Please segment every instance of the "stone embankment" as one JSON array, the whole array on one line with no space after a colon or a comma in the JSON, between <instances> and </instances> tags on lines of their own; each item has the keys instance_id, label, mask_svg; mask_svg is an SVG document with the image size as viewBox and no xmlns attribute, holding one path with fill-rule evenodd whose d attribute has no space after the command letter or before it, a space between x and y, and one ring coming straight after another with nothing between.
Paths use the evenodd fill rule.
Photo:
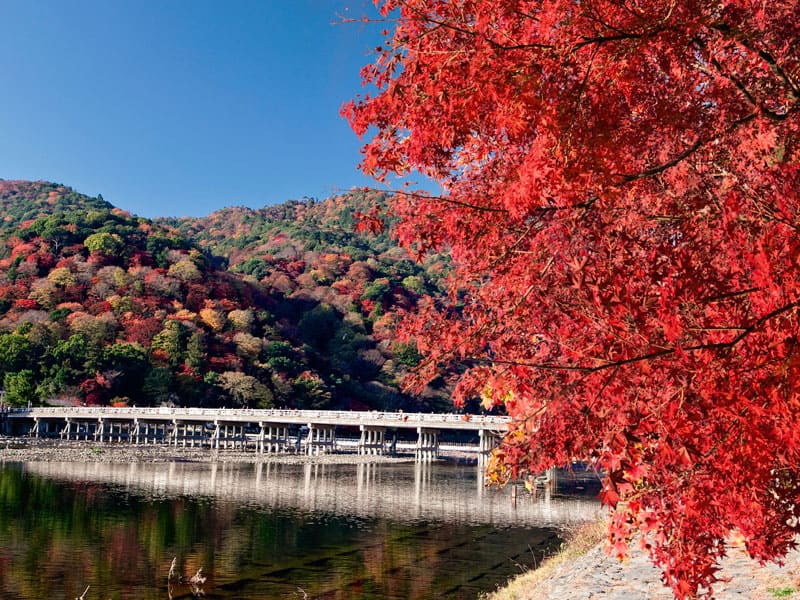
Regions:
<instances>
[{"instance_id":1,"label":"stone embankment","mask_svg":"<svg viewBox=\"0 0 800 600\"><path fill-rule=\"evenodd\" d=\"M541 573L530 572L521 576L493 595L487 600L673 600L673 594L661 581L660 571L651 564L644 551L634 547L628 560L621 561L606 554L604 542L596 542L586 552L578 556L570 555L568 549L564 551L565 556L552 558L554 564L544 565ZM734 544L728 548L728 556L723 560L714 591L715 600L773 600L782 598L800 600L800 551L791 552L786 558L783 567L772 563L762 566L749 558L741 546Z\"/></svg>"}]
</instances>

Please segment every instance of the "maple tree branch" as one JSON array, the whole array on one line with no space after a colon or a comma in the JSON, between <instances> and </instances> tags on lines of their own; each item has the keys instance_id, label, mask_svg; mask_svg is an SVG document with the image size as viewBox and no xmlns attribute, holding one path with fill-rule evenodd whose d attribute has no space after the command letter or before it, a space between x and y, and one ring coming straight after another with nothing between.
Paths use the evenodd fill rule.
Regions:
<instances>
[{"instance_id":1,"label":"maple tree branch","mask_svg":"<svg viewBox=\"0 0 800 600\"><path fill-rule=\"evenodd\" d=\"M527 228L511 245L507 247L503 253L490 264L490 269L495 269L500 263L505 261L510 254L515 252L518 247L530 233L537 221L532 219Z\"/></svg>"},{"instance_id":2,"label":"maple tree branch","mask_svg":"<svg viewBox=\"0 0 800 600\"><path fill-rule=\"evenodd\" d=\"M514 44L504 44L476 31L456 25L452 22L440 20L404 3L405 6L423 20L428 23L471 37L479 38L483 40L496 50L507 51L532 49L543 50L555 50L555 45L549 43L533 42ZM630 39L639 39L652 36L664 31L666 27L658 27L647 31L635 33L627 32L617 29L608 24L598 21L605 27L618 33L611 35L600 35L592 37L584 37L583 41L579 42L573 46L570 52L575 52L586 46ZM519 15L537 20L533 17L516 11Z\"/></svg>"},{"instance_id":3,"label":"maple tree branch","mask_svg":"<svg viewBox=\"0 0 800 600\"><path fill-rule=\"evenodd\" d=\"M702 140L698 140L676 156L669 160L656 166L644 170L638 173L630 174L617 173L622 179L622 183L629 183L636 180L653 176L661 173L678 164L698 150L703 144Z\"/></svg>"},{"instance_id":4,"label":"maple tree branch","mask_svg":"<svg viewBox=\"0 0 800 600\"><path fill-rule=\"evenodd\" d=\"M418 199L439 201L472 210L485 212L504 213L508 213L508 209L476 205L453 199L449 197L402 190L395 190L365 186L358 189L361 189L373 192L384 193L395 195L401 194Z\"/></svg>"},{"instance_id":5,"label":"maple tree branch","mask_svg":"<svg viewBox=\"0 0 800 600\"><path fill-rule=\"evenodd\" d=\"M601 36L597 36L589 38L584 38L584 40L578 43L573 47L572 52L576 51L586 46L595 44L600 45L610 42L631 39L639 39L660 33L664 29L657 29L642 33L627 33L623 32L615 35Z\"/></svg>"},{"instance_id":6,"label":"maple tree branch","mask_svg":"<svg viewBox=\"0 0 800 600\"><path fill-rule=\"evenodd\" d=\"M552 44L534 43L507 45L502 44L488 37L473 30L461 27L451 22L443 21L435 18L413 7L410 7L407 3L403 3L406 8L415 14L424 21L455 32L471 37L482 39L495 49L504 51L526 49L551 49L555 47Z\"/></svg>"},{"instance_id":7,"label":"maple tree branch","mask_svg":"<svg viewBox=\"0 0 800 600\"><path fill-rule=\"evenodd\" d=\"M599 365L593 366L574 365L554 363L540 363L499 359L495 358L488 359L473 357L468 360L480 363L488 363L505 364L543 370L573 371L588 374L637 363L644 362L676 354L679 350L683 352L693 352L707 350L724 350L732 348L748 336L772 319L800 306L800 301L795 301L772 311L763 316L747 327L731 328L741 332L728 342L721 342L682 347L667 348L648 353L614 361L605 362Z\"/></svg>"},{"instance_id":8,"label":"maple tree branch","mask_svg":"<svg viewBox=\"0 0 800 600\"><path fill-rule=\"evenodd\" d=\"M626 184L644 178L659 174L680 163L702 147L721 138L724 135L729 133L737 127L756 118L759 112L753 112L733 121L724 131L712 136L706 140L699 140L668 161L634 174L617 173L613 174L621 178L620 184Z\"/></svg>"},{"instance_id":9,"label":"maple tree branch","mask_svg":"<svg viewBox=\"0 0 800 600\"><path fill-rule=\"evenodd\" d=\"M793 81L771 53L764 49L755 46L749 37L740 33L735 31L731 26L725 23L716 23L710 25L710 29L718 32L725 37L731 37L749 50L758 54L759 56L782 81L791 90L791 94L794 100L800 100L800 87Z\"/></svg>"},{"instance_id":10,"label":"maple tree branch","mask_svg":"<svg viewBox=\"0 0 800 600\"><path fill-rule=\"evenodd\" d=\"M779 113L768 109L763 104L758 102L753 94L744 84L740 79L731 73L727 72L716 58L711 57L710 62L721 76L731 81L734 85L744 96L749 104L760 111L764 115L772 120L781 121L786 119L789 111L785 113ZM695 43L700 49L704 49L702 43L695 38ZM707 70L703 69L701 70L707 73Z\"/></svg>"},{"instance_id":11,"label":"maple tree branch","mask_svg":"<svg viewBox=\"0 0 800 600\"><path fill-rule=\"evenodd\" d=\"M427 194L423 194L415 192L402 191L397 193L411 196L418 199L429 200L435 200L476 211L500 213L508 213L508 209L481 206L453 199L447 196L436 196Z\"/></svg>"},{"instance_id":12,"label":"maple tree branch","mask_svg":"<svg viewBox=\"0 0 800 600\"><path fill-rule=\"evenodd\" d=\"M701 304L709 304L736 297L749 294L755 292L760 291L761 288L754 287L746 289L730 292L708 297L700 300Z\"/></svg>"},{"instance_id":13,"label":"maple tree branch","mask_svg":"<svg viewBox=\"0 0 800 600\"><path fill-rule=\"evenodd\" d=\"M790 89L794 100L800 99L800 90L784 70L778 63L771 54L761 49L756 49L759 55L770 67L773 71Z\"/></svg>"}]
</instances>

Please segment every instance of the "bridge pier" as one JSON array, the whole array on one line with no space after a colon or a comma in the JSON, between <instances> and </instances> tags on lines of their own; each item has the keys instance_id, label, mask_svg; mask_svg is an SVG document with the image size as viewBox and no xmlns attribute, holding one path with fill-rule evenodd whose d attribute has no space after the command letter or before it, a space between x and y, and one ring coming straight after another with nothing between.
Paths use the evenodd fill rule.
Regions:
<instances>
[{"instance_id":1,"label":"bridge pier","mask_svg":"<svg viewBox=\"0 0 800 600\"><path fill-rule=\"evenodd\" d=\"M88 441L92 435L91 424L95 421L75 420L69 418L65 418L65 425L60 434L60 438L68 440L73 439L73 424L75 425L74 432L74 439L77 440L83 439ZM83 424L83 430L80 429Z\"/></svg>"},{"instance_id":2,"label":"bridge pier","mask_svg":"<svg viewBox=\"0 0 800 600\"><path fill-rule=\"evenodd\" d=\"M420 461L430 461L439 458L439 449L438 430L419 427L417 429L418 437L415 452L415 460Z\"/></svg>"},{"instance_id":3,"label":"bridge pier","mask_svg":"<svg viewBox=\"0 0 800 600\"><path fill-rule=\"evenodd\" d=\"M133 434L130 436L135 439L135 443L145 445L163 443L170 445L173 432L170 426L170 422L142 420L136 419L134 425Z\"/></svg>"},{"instance_id":4,"label":"bridge pier","mask_svg":"<svg viewBox=\"0 0 800 600\"><path fill-rule=\"evenodd\" d=\"M289 446L289 442L288 425L278 425L259 422L259 434L257 442L257 449L259 453L277 453L288 450Z\"/></svg>"},{"instance_id":5,"label":"bridge pier","mask_svg":"<svg viewBox=\"0 0 800 600\"><path fill-rule=\"evenodd\" d=\"M71 420L72 419L66 418L64 427L60 433L60 438L70 440Z\"/></svg>"},{"instance_id":6,"label":"bridge pier","mask_svg":"<svg viewBox=\"0 0 800 600\"><path fill-rule=\"evenodd\" d=\"M172 424L172 429L171 440L173 445L177 447L179 445L184 448L189 447L193 448L197 445L202 448L205 443L205 435L204 424L177 419L173 419Z\"/></svg>"},{"instance_id":7,"label":"bridge pier","mask_svg":"<svg viewBox=\"0 0 800 600\"><path fill-rule=\"evenodd\" d=\"M202 448L204 446L205 438L204 424L193 422L184 424L184 448L186 445L186 438L188 438L189 447L193 448L197 445Z\"/></svg>"},{"instance_id":8,"label":"bridge pier","mask_svg":"<svg viewBox=\"0 0 800 600\"><path fill-rule=\"evenodd\" d=\"M211 439L211 447L215 449L234 449L238 447L242 449L246 449L247 443L245 432L245 423L228 423L214 420L215 429Z\"/></svg>"},{"instance_id":9,"label":"bridge pier","mask_svg":"<svg viewBox=\"0 0 800 600\"><path fill-rule=\"evenodd\" d=\"M490 430L481 429L479 432L479 441L478 462L481 467L485 466L494 448L499 444L500 436Z\"/></svg>"},{"instance_id":10,"label":"bridge pier","mask_svg":"<svg viewBox=\"0 0 800 600\"><path fill-rule=\"evenodd\" d=\"M385 435L386 427L380 427L361 425L360 428L361 434L358 446L358 455L383 455L385 451Z\"/></svg>"},{"instance_id":11,"label":"bridge pier","mask_svg":"<svg viewBox=\"0 0 800 600\"><path fill-rule=\"evenodd\" d=\"M308 432L305 444L305 450L308 455L317 455L335 451L335 426L327 425L315 425L309 422L308 427Z\"/></svg>"}]
</instances>

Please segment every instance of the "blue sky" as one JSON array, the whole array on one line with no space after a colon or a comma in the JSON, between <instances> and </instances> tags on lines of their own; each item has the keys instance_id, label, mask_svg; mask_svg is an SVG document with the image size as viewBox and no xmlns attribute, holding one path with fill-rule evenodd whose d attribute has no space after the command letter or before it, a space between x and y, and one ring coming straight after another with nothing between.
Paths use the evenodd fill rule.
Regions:
<instances>
[{"instance_id":1,"label":"blue sky","mask_svg":"<svg viewBox=\"0 0 800 600\"><path fill-rule=\"evenodd\" d=\"M240 205L258 207L304 196L322 198L357 185L374 184L357 172L359 141L339 114L340 105L361 91L358 69L369 61L370 49L380 44L380 25L332 24L342 15L376 14L371 2L364 0L69 0L5 0L0 3L0 73L4 84L0 100L0 179L54 180L91 195L101 194L112 204L142 216L204 215L223 206Z\"/></svg>"}]
</instances>

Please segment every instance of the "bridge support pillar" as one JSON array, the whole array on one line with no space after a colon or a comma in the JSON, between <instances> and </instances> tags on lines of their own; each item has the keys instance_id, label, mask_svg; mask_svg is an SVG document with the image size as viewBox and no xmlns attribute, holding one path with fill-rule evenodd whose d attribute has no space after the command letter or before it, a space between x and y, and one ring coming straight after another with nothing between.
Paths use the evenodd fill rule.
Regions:
<instances>
[{"instance_id":1,"label":"bridge support pillar","mask_svg":"<svg viewBox=\"0 0 800 600\"><path fill-rule=\"evenodd\" d=\"M219 449L220 437L220 427L219 422L215 420L214 423L214 430L211 437L210 444L212 449Z\"/></svg>"},{"instance_id":2,"label":"bridge support pillar","mask_svg":"<svg viewBox=\"0 0 800 600\"><path fill-rule=\"evenodd\" d=\"M361 434L358 446L358 455L383 455L385 451L385 427L379 427L360 425Z\"/></svg>"},{"instance_id":3,"label":"bridge support pillar","mask_svg":"<svg viewBox=\"0 0 800 600\"><path fill-rule=\"evenodd\" d=\"M72 424L70 419L66 417L64 427L60 433L60 438L68 440L70 439L71 425Z\"/></svg>"},{"instance_id":4,"label":"bridge support pillar","mask_svg":"<svg viewBox=\"0 0 800 600\"><path fill-rule=\"evenodd\" d=\"M178 443L178 424L177 420L173 419L171 423L172 427L168 430L168 425L166 424L164 425L165 431L165 436L168 435L167 440L167 445L173 446L177 447Z\"/></svg>"},{"instance_id":5,"label":"bridge support pillar","mask_svg":"<svg viewBox=\"0 0 800 600\"><path fill-rule=\"evenodd\" d=\"M497 446L500 440L500 436L490 430L481 429L479 432L479 443L478 462L481 467L485 466L493 449Z\"/></svg>"},{"instance_id":6,"label":"bridge support pillar","mask_svg":"<svg viewBox=\"0 0 800 600\"><path fill-rule=\"evenodd\" d=\"M257 441L257 451L260 453L276 453L287 450L289 446L289 441L288 426L284 425L280 425L268 424L264 422L259 422L259 433Z\"/></svg>"},{"instance_id":7,"label":"bridge support pillar","mask_svg":"<svg viewBox=\"0 0 800 600\"><path fill-rule=\"evenodd\" d=\"M439 452L438 430L419 427L417 429L418 437L415 452L415 460L420 461L430 461L438 458Z\"/></svg>"},{"instance_id":8,"label":"bridge support pillar","mask_svg":"<svg viewBox=\"0 0 800 600\"><path fill-rule=\"evenodd\" d=\"M226 449L230 448L234 449L238 447L242 449L246 449L246 439L245 424L233 423L222 423L218 421L214 421L215 428L210 441L211 448L216 449L222 448Z\"/></svg>"},{"instance_id":9,"label":"bridge support pillar","mask_svg":"<svg viewBox=\"0 0 800 600\"><path fill-rule=\"evenodd\" d=\"M306 440L306 451L308 455L316 455L323 454L335 451L335 426L331 425L316 425L308 423L308 434Z\"/></svg>"}]
</instances>

